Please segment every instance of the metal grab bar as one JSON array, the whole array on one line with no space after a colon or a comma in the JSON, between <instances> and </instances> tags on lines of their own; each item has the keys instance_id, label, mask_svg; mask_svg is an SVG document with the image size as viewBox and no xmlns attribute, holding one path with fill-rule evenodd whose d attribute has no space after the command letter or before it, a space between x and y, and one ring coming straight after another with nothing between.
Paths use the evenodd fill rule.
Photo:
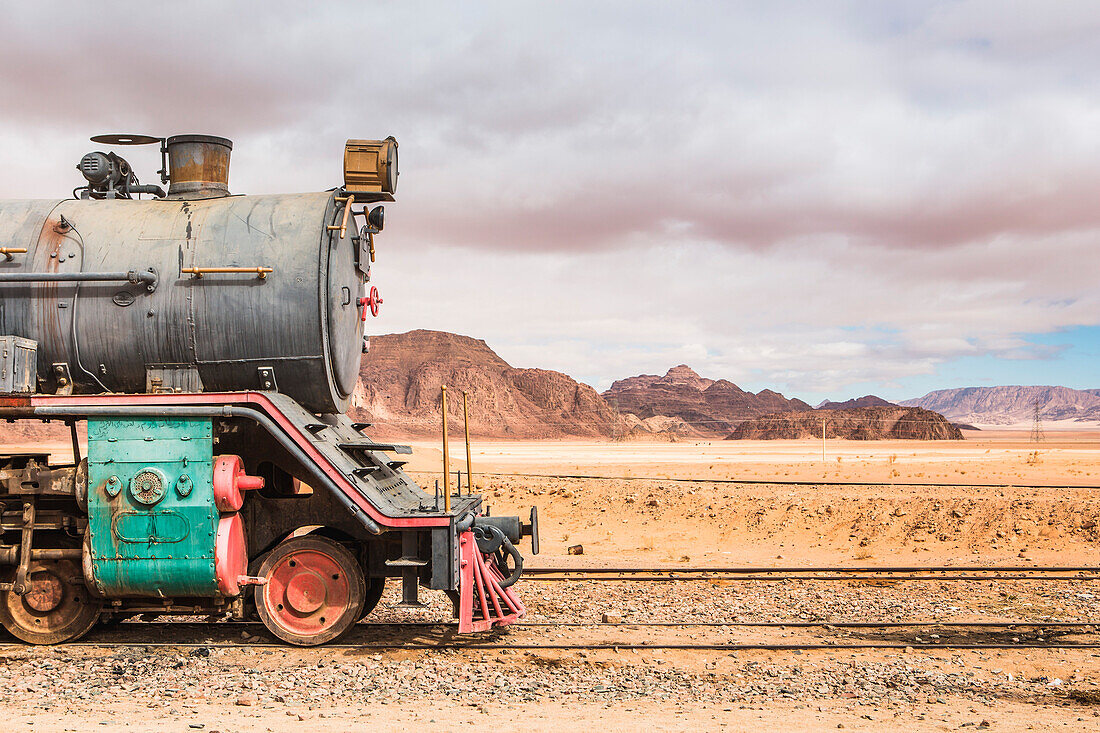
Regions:
<instances>
[{"instance_id":1,"label":"metal grab bar","mask_svg":"<svg viewBox=\"0 0 1100 733\"><path fill-rule=\"evenodd\" d=\"M25 253L29 252L27 248L16 248L0 247L0 253L6 257L6 261L13 261L13 254Z\"/></svg>"},{"instance_id":2,"label":"metal grab bar","mask_svg":"<svg viewBox=\"0 0 1100 733\"><path fill-rule=\"evenodd\" d=\"M0 283L29 282L128 282L134 284L144 284L150 292L155 290L159 281L159 276L153 268L145 271L132 270L125 272L75 272L71 273L49 272L45 273L35 272L0 273Z\"/></svg>"},{"instance_id":3,"label":"metal grab bar","mask_svg":"<svg viewBox=\"0 0 1100 733\"><path fill-rule=\"evenodd\" d=\"M340 197L336 197L336 201L344 202L344 210L341 223L340 225L327 225L327 231L340 231L340 239L345 238L348 220L352 204L356 202L353 194L349 194L346 198Z\"/></svg>"},{"instance_id":4,"label":"metal grab bar","mask_svg":"<svg viewBox=\"0 0 1100 733\"><path fill-rule=\"evenodd\" d=\"M444 495L444 509L445 513L449 514L451 510L451 497L449 487L449 469L450 465L449 458L449 445L447 429L447 387L443 384L441 388L443 445L442 450L443 461Z\"/></svg>"},{"instance_id":5,"label":"metal grab bar","mask_svg":"<svg viewBox=\"0 0 1100 733\"><path fill-rule=\"evenodd\" d=\"M274 268L263 266L257 267L194 267L182 268L181 272L185 274L190 274L197 278L201 278L206 274L256 274L260 280L266 279L267 274L274 272Z\"/></svg>"}]
</instances>

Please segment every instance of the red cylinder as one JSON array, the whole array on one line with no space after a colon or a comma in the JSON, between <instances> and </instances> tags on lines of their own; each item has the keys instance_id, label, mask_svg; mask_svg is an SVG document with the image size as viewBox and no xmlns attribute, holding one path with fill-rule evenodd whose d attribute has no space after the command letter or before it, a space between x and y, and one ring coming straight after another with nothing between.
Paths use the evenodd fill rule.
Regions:
<instances>
[{"instance_id":1,"label":"red cylinder","mask_svg":"<svg viewBox=\"0 0 1100 733\"><path fill-rule=\"evenodd\" d=\"M247 543L242 520L238 514L234 513L222 517L219 521L215 551L215 570L219 591L226 596L237 596L240 592L239 579L247 573L248 558Z\"/></svg>"},{"instance_id":2,"label":"red cylinder","mask_svg":"<svg viewBox=\"0 0 1100 733\"><path fill-rule=\"evenodd\" d=\"M236 455L225 455L216 457L213 474L213 486L215 503L220 512L237 512L243 504L243 496L242 491L263 489L265 483L263 477L251 476L245 473L242 459Z\"/></svg>"}]
</instances>

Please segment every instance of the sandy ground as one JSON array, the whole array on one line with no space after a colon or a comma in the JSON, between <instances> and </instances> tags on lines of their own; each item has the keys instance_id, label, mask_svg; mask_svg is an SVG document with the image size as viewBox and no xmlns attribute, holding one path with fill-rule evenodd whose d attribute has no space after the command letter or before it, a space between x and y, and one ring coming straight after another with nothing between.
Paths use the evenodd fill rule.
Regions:
<instances>
[{"instance_id":1,"label":"sandy ground","mask_svg":"<svg viewBox=\"0 0 1100 733\"><path fill-rule=\"evenodd\" d=\"M475 474L482 471L551 474L583 474L628 477L856 481L1099 485L1100 481L1100 431L1050 431L1042 442L1031 442L1027 431L967 431L964 441L853 441L839 440L817 441L691 441L677 442L473 441L472 454ZM409 468L440 471L442 452L439 440L414 442L415 456ZM465 445L452 437L450 448L453 470L465 467Z\"/></svg>"},{"instance_id":2,"label":"sandy ground","mask_svg":"<svg viewBox=\"0 0 1100 733\"><path fill-rule=\"evenodd\" d=\"M632 565L1025 564L1098 565L1100 509L1092 486L1100 486L1100 433L1048 432L1046 441L1030 444L1027 433L982 431L959 443L828 441L824 462L819 441L639 443L549 442L474 442L474 477L497 515L539 506L544 548L534 565ZM150 696L140 680L96 699L57 699L27 676L23 666L56 658L75 669L93 669L100 651L6 648L1 651L12 674L1 678L6 730L176 730L263 731L427 728L445 730L484 726L546 730L597 723L607 730L818 730L842 728L860 730L1098 730L1100 708L1066 698L1066 689L1100 691L1100 655L1091 650L808 652L803 653L647 652L631 655L561 653L542 660L495 651L382 653L369 674L416 677L417 663L472 670L495 665L526 685L522 697L495 691L490 683L462 698L419 692L349 699L319 687L317 696L238 707L232 691ZM1094 620L1100 617L1099 588L1042 584L790 584L729 587L698 584L678 598L631 584L572 589L526 581L520 587L534 618L595 617L606 607L640 620L688 614L693 606L720 617L843 617L868 619L959 618ZM319 664L345 664L348 651L225 650L216 668L228 672L261 668L269 682ZM977 675L973 685L946 685L900 699L872 695L857 682L890 665ZM584 692L600 674L661 664L690 681L687 689L610 699ZM707 685L733 685L756 674L761 665L771 665L777 675L836 674L855 683L811 684L796 694L731 695L725 700L703 694ZM419 443L410 468L426 487L439 475L439 444ZM155 674L172 675L175 656L148 651ZM492 474L568 474L614 477L610 480ZM799 480L809 485L740 483L736 480ZM464 467L464 446L453 441L454 468ZM878 486L835 486L842 481L884 482ZM585 554L568 556L566 548L579 543ZM894 485L921 482L949 484L944 487ZM990 488L965 487L969 483L1009 484ZM1025 485L1077 487L1052 489L1020 488ZM1015 679L1011 688L992 680Z\"/></svg>"},{"instance_id":3,"label":"sandy ground","mask_svg":"<svg viewBox=\"0 0 1100 733\"><path fill-rule=\"evenodd\" d=\"M820 443L805 441L726 441L681 443L475 442L472 452L476 485L485 490L494 513L528 512L531 505L539 505L545 554L540 563L658 563L802 565L853 562L864 564L1058 562L1092 562L1100 517L1091 486L1100 486L1100 433L1059 433L1038 444L1029 442L1027 433L1007 431L964 441L828 441L823 463ZM437 444L417 444L409 468L425 487L440 479L441 452ZM464 445L452 444L452 471L466 467ZM587 549L583 558L565 558L565 548L580 543ZM540 478L530 474L617 477L612 480L573 478ZM807 485L740 483L736 481L805 481ZM876 486L833 485L845 481L882 482ZM1003 484L1016 486L968 487L962 484ZM1075 488L1017 488L1069 485ZM663 480L688 478L699 482Z\"/></svg>"},{"instance_id":4,"label":"sandy ground","mask_svg":"<svg viewBox=\"0 0 1100 733\"><path fill-rule=\"evenodd\" d=\"M5 730L45 731L50 733L122 730L135 731L272 731L286 733L305 731L416 730L458 731L471 729L548 731L552 733L571 728L585 729L595 725L606 731L705 731L710 730L811 732L842 728L857 731L905 730L918 731L1039 731L1098 730L1100 719L1078 706L1042 707L1024 702L1008 701L959 707L948 704L930 705L927 713L914 714L872 709L854 702L829 700L805 703L784 701L749 707L692 706L665 702L618 706L549 702L513 707L492 704L447 706L439 701L430 702L444 707L426 711L424 703L373 703L360 710L324 710L303 708L289 712L272 708L228 708L222 704L200 703L182 704L160 710L124 700L101 712L55 711L48 715L17 712L7 717Z\"/></svg>"}]
</instances>

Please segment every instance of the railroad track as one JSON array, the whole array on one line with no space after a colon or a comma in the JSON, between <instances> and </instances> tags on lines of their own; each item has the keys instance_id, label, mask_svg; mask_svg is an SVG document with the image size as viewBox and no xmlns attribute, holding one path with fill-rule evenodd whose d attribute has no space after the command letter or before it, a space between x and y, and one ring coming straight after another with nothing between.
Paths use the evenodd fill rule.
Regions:
<instances>
[{"instance_id":1,"label":"railroad track","mask_svg":"<svg viewBox=\"0 0 1100 733\"><path fill-rule=\"evenodd\" d=\"M910 580L933 581L1036 580L1100 581L1100 566L866 566L862 567L688 567L684 568L664 567L637 568L623 567L541 567L524 569L524 578L533 581L711 581L722 580L755 581L807 580L816 581L857 581L862 580L895 581Z\"/></svg>"},{"instance_id":2,"label":"railroad track","mask_svg":"<svg viewBox=\"0 0 1100 733\"><path fill-rule=\"evenodd\" d=\"M477 472L478 477L506 477L575 480L620 481L646 481L651 482L728 485L732 484L751 485L799 486L878 487L895 488L984 488L1007 489L1100 489L1099 485L1081 484L978 483L893 481L823 480L781 480L770 478L704 478L649 476L612 476L593 474L558 474L515 472ZM410 470L406 473L434 476L440 476L439 471L421 470Z\"/></svg>"},{"instance_id":3,"label":"railroad track","mask_svg":"<svg viewBox=\"0 0 1100 733\"><path fill-rule=\"evenodd\" d=\"M343 642L318 648L368 651L474 651L485 650L540 651L583 651L588 650L641 651L670 650L693 651L809 650L938 649L956 650L969 649L1100 649L1100 622L964 621L915 620L882 622L766 621L697 622L633 621L615 624L592 622L520 622L508 630L480 636L458 637L455 623L417 622L372 622L359 624ZM59 647L144 648L291 649L270 637L259 622L191 622L136 621L94 631L83 639ZM610 638L545 641L546 628L577 629L598 627L606 633L636 633L643 630L675 628L684 631L714 627L817 631L822 638L776 641L739 640L729 641L666 639L631 640ZM3 649L26 648L19 644L0 645ZM526 628L537 632L525 635Z\"/></svg>"},{"instance_id":4,"label":"railroad track","mask_svg":"<svg viewBox=\"0 0 1100 733\"><path fill-rule=\"evenodd\" d=\"M479 636L458 636L455 623L426 622L360 623L344 641L323 648L369 651L498 650L528 651L549 650L682 650L686 651L932 649L1100 649L1100 621L944 621L932 619L900 621L807 621L803 620L737 621L627 621L620 623L577 621L520 622L506 629ZM1014 581L1021 580L1100 581L1099 566L865 566L857 567L541 567L524 569L524 578L534 581L625 581L648 582L719 581ZM130 621L113 627L98 627L82 640L63 645L71 647L232 648L289 648L272 638L260 622ZM702 629L778 631L818 636L795 641L719 640L700 638ZM598 638L547 641L547 629L599 629ZM667 630L660 638L640 638L657 630ZM693 629L700 633L683 636Z\"/></svg>"}]
</instances>

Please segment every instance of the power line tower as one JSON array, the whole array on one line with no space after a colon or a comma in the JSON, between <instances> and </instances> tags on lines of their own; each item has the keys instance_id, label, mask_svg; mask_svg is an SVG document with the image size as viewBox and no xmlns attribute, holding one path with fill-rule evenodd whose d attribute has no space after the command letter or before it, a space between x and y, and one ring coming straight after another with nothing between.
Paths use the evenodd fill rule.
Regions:
<instances>
[{"instance_id":1,"label":"power line tower","mask_svg":"<svg viewBox=\"0 0 1100 733\"><path fill-rule=\"evenodd\" d=\"M1033 403L1033 421L1030 438L1030 441L1035 443L1044 441L1045 437L1040 414L1040 399L1036 398Z\"/></svg>"}]
</instances>

